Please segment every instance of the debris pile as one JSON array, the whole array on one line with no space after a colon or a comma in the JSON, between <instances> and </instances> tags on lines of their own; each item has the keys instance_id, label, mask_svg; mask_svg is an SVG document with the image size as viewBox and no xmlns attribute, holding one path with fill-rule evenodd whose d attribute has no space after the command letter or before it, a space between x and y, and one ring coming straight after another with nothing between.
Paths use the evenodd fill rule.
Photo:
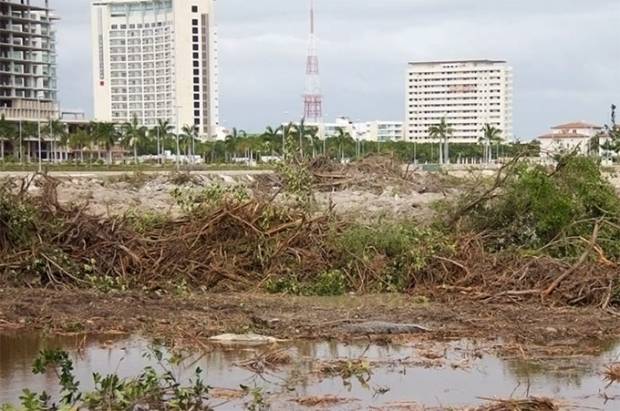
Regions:
<instances>
[{"instance_id":1,"label":"debris pile","mask_svg":"<svg viewBox=\"0 0 620 411\"><path fill-rule=\"evenodd\" d=\"M429 187L427 178L415 173L401 161L393 157L385 155L370 155L360 160L347 164L341 164L325 157L319 157L310 162L310 169L314 178L314 186L317 191L326 191L343 190L348 188L365 190L380 194L389 189L404 193L416 192L420 193L429 192L441 192L435 183Z\"/></svg>"}]
</instances>

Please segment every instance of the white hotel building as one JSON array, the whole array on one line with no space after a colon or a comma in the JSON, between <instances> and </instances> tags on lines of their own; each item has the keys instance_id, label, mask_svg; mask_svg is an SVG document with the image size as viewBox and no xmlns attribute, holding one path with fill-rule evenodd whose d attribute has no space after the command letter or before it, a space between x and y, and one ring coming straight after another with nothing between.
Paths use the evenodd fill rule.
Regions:
<instances>
[{"instance_id":1,"label":"white hotel building","mask_svg":"<svg viewBox=\"0 0 620 411\"><path fill-rule=\"evenodd\" d=\"M482 134L482 129L485 124L490 124L501 130L503 139L509 140L513 138L512 114L513 89L512 68L504 61L475 60L467 61L416 62L408 64L406 91L406 111L405 140L410 141L433 141L429 135L429 127L438 124L443 117L453 131L450 140L456 143L477 143Z\"/></svg>"},{"instance_id":2,"label":"white hotel building","mask_svg":"<svg viewBox=\"0 0 620 411\"><path fill-rule=\"evenodd\" d=\"M217 38L214 17L213 0L94 0L92 4L92 38L93 60L94 114L96 120L118 123L130 121L135 115L143 126L154 127L159 119L168 120L179 129L186 125L196 125L202 138L214 136L219 123Z\"/></svg>"}]
</instances>

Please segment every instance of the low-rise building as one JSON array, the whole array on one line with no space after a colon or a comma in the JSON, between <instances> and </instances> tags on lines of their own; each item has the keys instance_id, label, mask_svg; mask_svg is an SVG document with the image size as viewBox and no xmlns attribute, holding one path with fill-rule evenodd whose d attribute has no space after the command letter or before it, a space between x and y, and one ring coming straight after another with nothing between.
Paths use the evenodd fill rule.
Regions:
<instances>
[{"instance_id":1,"label":"low-rise building","mask_svg":"<svg viewBox=\"0 0 620 411\"><path fill-rule=\"evenodd\" d=\"M572 152L576 150L581 154L586 155L594 154L598 155L602 155L602 147L608 138L602 133L603 128L599 126L581 121L568 123L552 127L550 133L538 137L537 139L540 143L541 157L549 159L558 154Z\"/></svg>"}]
</instances>

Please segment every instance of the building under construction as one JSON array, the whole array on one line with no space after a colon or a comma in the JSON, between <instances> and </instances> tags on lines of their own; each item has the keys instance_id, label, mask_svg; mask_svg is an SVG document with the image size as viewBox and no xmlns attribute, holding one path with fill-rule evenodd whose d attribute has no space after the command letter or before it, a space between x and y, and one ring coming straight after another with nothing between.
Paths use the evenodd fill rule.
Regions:
<instances>
[{"instance_id":1,"label":"building under construction","mask_svg":"<svg viewBox=\"0 0 620 411\"><path fill-rule=\"evenodd\" d=\"M57 101L56 66L54 19L47 0L0 0L0 115L4 115L7 120L26 121L47 120L58 117Z\"/></svg>"}]
</instances>

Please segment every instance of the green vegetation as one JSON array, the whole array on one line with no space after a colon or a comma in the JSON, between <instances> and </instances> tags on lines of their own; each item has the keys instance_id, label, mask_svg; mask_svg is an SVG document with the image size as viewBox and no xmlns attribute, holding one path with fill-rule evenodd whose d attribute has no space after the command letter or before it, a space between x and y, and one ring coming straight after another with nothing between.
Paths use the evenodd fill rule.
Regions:
<instances>
[{"instance_id":1,"label":"green vegetation","mask_svg":"<svg viewBox=\"0 0 620 411\"><path fill-rule=\"evenodd\" d=\"M501 184L496 184L491 192L481 190L468 193L461 200L460 205L471 204L462 222L473 231L486 233L488 245L495 249L520 248L536 250L544 247L544 252L559 257L574 257L592 245L588 243L597 227L597 242L608 257L620 258L620 225L620 200L613 187L603 177L598 164L590 158L569 155L561 158L553 171L541 166L520 162L513 164L504 171Z\"/></svg>"},{"instance_id":2,"label":"green vegetation","mask_svg":"<svg viewBox=\"0 0 620 411\"><path fill-rule=\"evenodd\" d=\"M205 411L213 409L208 404L209 387L204 383L201 369L197 368L187 387L177 379L171 367L178 366L184 358L175 355L166 357L159 348L154 348L147 354L150 359L155 361L163 372L158 372L152 367L147 367L138 377L125 379L116 374L102 375L97 373L93 375L94 390L88 392L80 391L80 383L75 379L73 364L66 352L53 350L43 351L34 363L33 374L47 374L51 371L56 375L60 387L59 402L53 401L51 396L46 392L36 393L26 389L20 398L21 402L20 406L4 405L0 406L1 411L68 411L82 409L97 411L130 411L138 409L161 409L183 411Z\"/></svg>"},{"instance_id":3,"label":"green vegetation","mask_svg":"<svg viewBox=\"0 0 620 411\"><path fill-rule=\"evenodd\" d=\"M554 289L579 267L586 273L566 283L567 288L559 297L565 302L620 304L620 280L612 275L620 262L620 201L593 158L571 155L560 158L556 168L548 168L515 158L495 176L460 189L463 195L442 205L432 221L422 224L413 220L391 218L362 222L307 207L317 183L316 167L290 150L281 177L284 192L299 200L294 202L252 197L245 187L213 184L201 189L178 187L172 193L185 215L174 217L131 211L121 218L92 217L78 208L65 208L57 203L54 178L40 177L42 197L30 197L28 187L0 186L0 281L9 285L86 287L105 292L133 290L186 295L193 291L248 290L259 286L270 292L297 295L341 295L348 292L404 292L431 287L468 285L502 290L526 287L529 293ZM382 185L380 172L393 173L391 165L376 162L337 166L336 176L362 175L367 181L369 174ZM140 173L127 179L141 181ZM498 275L493 282L487 277Z\"/></svg>"}]
</instances>

